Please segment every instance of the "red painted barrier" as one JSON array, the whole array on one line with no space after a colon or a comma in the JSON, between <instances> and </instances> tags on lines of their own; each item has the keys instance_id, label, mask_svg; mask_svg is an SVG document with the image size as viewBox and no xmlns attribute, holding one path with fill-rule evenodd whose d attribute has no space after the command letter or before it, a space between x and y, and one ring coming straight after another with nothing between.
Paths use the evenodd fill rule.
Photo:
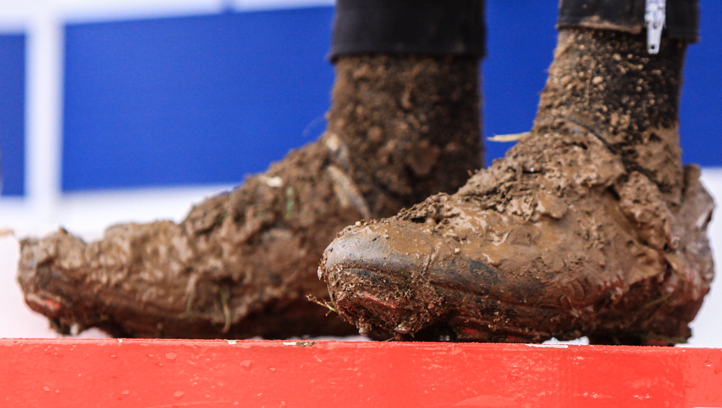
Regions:
<instances>
[{"instance_id":1,"label":"red painted barrier","mask_svg":"<svg viewBox=\"0 0 722 408\"><path fill-rule=\"evenodd\" d=\"M722 407L722 349L695 349L675 348L426 343L233 341L145 340L20 340L0 340L0 406L5 407L247 407L566 407Z\"/></svg>"}]
</instances>

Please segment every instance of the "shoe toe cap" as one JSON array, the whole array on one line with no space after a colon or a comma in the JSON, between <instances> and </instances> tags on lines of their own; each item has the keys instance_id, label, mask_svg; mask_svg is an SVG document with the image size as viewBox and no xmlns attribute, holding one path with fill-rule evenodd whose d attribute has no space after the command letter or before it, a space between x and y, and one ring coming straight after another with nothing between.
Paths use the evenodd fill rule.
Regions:
<instances>
[{"instance_id":1,"label":"shoe toe cap","mask_svg":"<svg viewBox=\"0 0 722 408\"><path fill-rule=\"evenodd\" d=\"M382 222L345 229L340 236L329 245L324 254L324 268L326 272L344 269L366 269L391 276L402 276L408 271L413 271L423 267L428 261L426 254L433 253L433 248L429 239L413 229L404 225L398 226L391 226Z\"/></svg>"},{"instance_id":2,"label":"shoe toe cap","mask_svg":"<svg viewBox=\"0 0 722 408\"><path fill-rule=\"evenodd\" d=\"M432 261L435 250L429 237L411 225L392 225L384 222L348 228L326 249L318 275L327 281L332 300L346 318L353 321L361 328L379 327L386 330L404 334L416 331L425 325L431 319L428 302L434 302L433 290L423 277Z\"/></svg>"}]
</instances>

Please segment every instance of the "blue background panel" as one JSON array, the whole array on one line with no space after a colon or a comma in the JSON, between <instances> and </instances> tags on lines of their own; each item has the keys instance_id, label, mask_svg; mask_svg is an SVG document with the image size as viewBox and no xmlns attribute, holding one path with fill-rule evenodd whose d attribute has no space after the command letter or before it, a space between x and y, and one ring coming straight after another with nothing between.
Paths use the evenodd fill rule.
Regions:
<instances>
[{"instance_id":1,"label":"blue background panel","mask_svg":"<svg viewBox=\"0 0 722 408\"><path fill-rule=\"evenodd\" d=\"M2 176L2 196L22 196L24 192L25 150L24 135L25 127L25 35L0 35L0 157Z\"/></svg>"},{"instance_id":2,"label":"blue background panel","mask_svg":"<svg viewBox=\"0 0 722 408\"><path fill-rule=\"evenodd\" d=\"M332 18L332 8L317 8L122 22L68 25L66 35L63 191L107 188L240 182L245 173L263 171L271 161L282 158L289 149L313 140L323 129L322 119L327 108L333 77L332 67L325 61Z\"/></svg>"},{"instance_id":3,"label":"blue background panel","mask_svg":"<svg viewBox=\"0 0 722 408\"><path fill-rule=\"evenodd\" d=\"M701 26L700 31L701 41L689 47L685 73L685 82L683 88L681 106L681 141L684 162L698 163L703 166L722 166L722 32L719 25L722 20L722 0L701 0Z\"/></svg>"},{"instance_id":4,"label":"blue background panel","mask_svg":"<svg viewBox=\"0 0 722 408\"><path fill-rule=\"evenodd\" d=\"M538 94L543 88L547 77L546 72L553 58L553 51L556 44L556 34L555 25L557 14L557 1L511 0L488 0L487 5L487 57L482 64L482 77L484 100L484 115L483 119L485 137L525 132L531 128L536 113L538 102ZM486 165L490 164L493 159L501 157L512 144L486 141Z\"/></svg>"},{"instance_id":5,"label":"blue background panel","mask_svg":"<svg viewBox=\"0 0 722 408\"><path fill-rule=\"evenodd\" d=\"M63 191L154 186L240 182L245 174L264 170L271 161L281 159L288 150L315 139L324 128L323 114L328 108L334 71L324 58L328 50L333 10L329 7L226 14L196 17L69 25L66 34L66 59ZM522 132L530 129L556 41L557 1L513 0L488 0L488 56L483 65L485 136ZM721 166L722 124L722 78L715 69L722 63L722 31L714 28L714 21L722 21L722 1L702 0L702 42L690 47L682 105L682 142L685 162L696 162L706 166ZM503 155L511 144L488 142L487 161Z\"/></svg>"},{"instance_id":6,"label":"blue background panel","mask_svg":"<svg viewBox=\"0 0 722 408\"><path fill-rule=\"evenodd\" d=\"M484 116L486 136L524 132L531 127L538 103L538 93L543 89L546 78L546 70L552 61L556 38L557 1L509 0L489 0L487 4L488 56L483 65L483 86L485 95ZM722 166L722 61L722 34L718 22L722 21L722 0L701 0L701 41L689 47L681 105L681 142L684 163L697 163L703 166ZM487 142L487 165L493 159L503 156L510 143Z\"/></svg>"}]
</instances>

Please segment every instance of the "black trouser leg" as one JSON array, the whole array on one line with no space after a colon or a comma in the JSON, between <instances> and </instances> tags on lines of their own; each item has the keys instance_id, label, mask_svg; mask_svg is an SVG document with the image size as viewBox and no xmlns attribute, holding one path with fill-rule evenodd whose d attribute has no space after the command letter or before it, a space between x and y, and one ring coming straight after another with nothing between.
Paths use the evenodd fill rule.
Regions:
<instances>
[{"instance_id":1,"label":"black trouser leg","mask_svg":"<svg viewBox=\"0 0 722 408\"><path fill-rule=\"evenodd\" d=\"M424 54L485 56L484 0L337 0L330 58L334 60L341 55L369 53L405 53Z\"/></svg>"}]
</instances>

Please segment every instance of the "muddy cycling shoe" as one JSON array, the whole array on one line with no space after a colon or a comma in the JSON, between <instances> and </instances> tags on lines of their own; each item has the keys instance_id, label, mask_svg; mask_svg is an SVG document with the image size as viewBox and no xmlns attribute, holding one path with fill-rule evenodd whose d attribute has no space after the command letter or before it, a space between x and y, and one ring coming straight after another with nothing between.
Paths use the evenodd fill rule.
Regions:
<instances>
[{"instance_id":1,"label":"muddy cycling shoe","mask_svg":"<svg viewBox=\"0 0 722 408\"><path fill-rule=\"evenodd\" d=\"M301 335L344 335L356 329L306 299L307 295L326 296L326 286L315 278L322 251L343 227L362 219L389 216L435 192L459 189L471 170L480 167L478 60L473 57L430 57L406 55L363 55L339 58L327 130L318 141L293 152L262 174L249 177L242 186L227 194L218 195L194 207L184 221L118 225L107 230L102 240L88 244L64 231L45 238L23 240L18 277L29 306L48 317L59 332L68 333L73 326L80 330L96 326L116 336L203 338L287 337Z\"/></svg>"},{"instance_id":2,"label":"muddy cycling shoe","mask_svg":"<svg viewBox=\"0 0 722 408\"><path fill-rule=\"evenodd\" d=\"M647 55L643 36L607 31L563 30L533 130L489 169L476 174L455 195L437 194L394 217L345 229L326 250L318 275L327 281L332 307L364 333L387 332L400 339L480 341L539 342L555 337L564 341L586 335L592 343L633 344L671 344L684 341L691 335L688 326L700 307L713 277L713 264L706 234L714 202L699 182L699 170L695 165L682 169L677 128L679 91L685 46L680 41L664 40L660 56Z\"/></svg>"}]
</instances>

